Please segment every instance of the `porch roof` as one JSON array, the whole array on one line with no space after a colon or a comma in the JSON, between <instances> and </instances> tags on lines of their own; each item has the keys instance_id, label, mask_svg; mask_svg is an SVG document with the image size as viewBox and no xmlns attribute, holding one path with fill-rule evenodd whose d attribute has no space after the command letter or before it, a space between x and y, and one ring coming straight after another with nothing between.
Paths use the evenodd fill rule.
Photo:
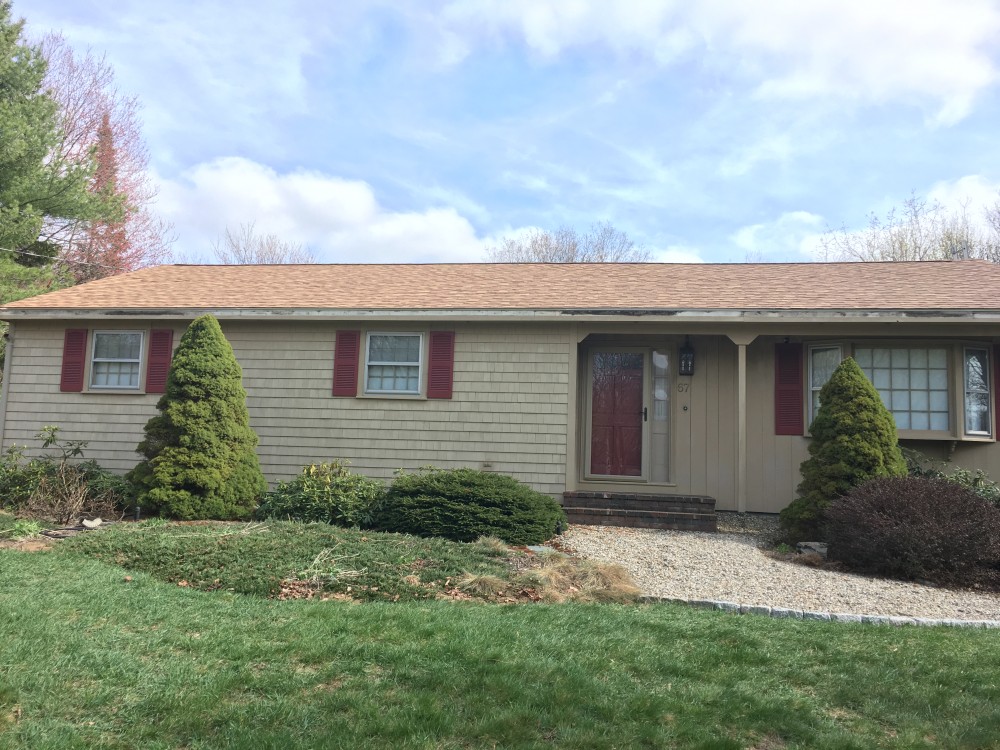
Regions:
<instances>
[{"instance_id":1,"label":"porch roof","mask_svg":"<svg viewBox=\"0 0 1000 750\"><path fill-rule=\"evenodd\" d=\"M116 311L132 316L142 311L162 313L198 310L227 311L284 311L289 314L330 311L547 312L608 314L736 311L915 311L1000 312L1000 266L985 261L761 264L488 264L484 263L385 265L317 264L307 265L164 265L103 279L12 303L0 308L0 317L52 317L61 310L71 315Z\"/></svg>"}]
</instances>

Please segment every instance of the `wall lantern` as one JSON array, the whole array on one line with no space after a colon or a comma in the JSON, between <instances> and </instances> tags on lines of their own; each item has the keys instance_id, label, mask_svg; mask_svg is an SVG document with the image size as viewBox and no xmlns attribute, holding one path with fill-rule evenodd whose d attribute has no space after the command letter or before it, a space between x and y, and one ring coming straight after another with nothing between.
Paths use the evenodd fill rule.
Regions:
<instances>
[{"instance_id":1,"label":"wall lantern","mask_svg":"<svg viewBox=\"0 0 1000 750\"><path fill-rule=\"evenodd\" d=\"M689 337L686 337L684 345L679 348L679 375L684 376L692 376L694 372L694 350L691 345Z\"/></svg>"}]
</instances>

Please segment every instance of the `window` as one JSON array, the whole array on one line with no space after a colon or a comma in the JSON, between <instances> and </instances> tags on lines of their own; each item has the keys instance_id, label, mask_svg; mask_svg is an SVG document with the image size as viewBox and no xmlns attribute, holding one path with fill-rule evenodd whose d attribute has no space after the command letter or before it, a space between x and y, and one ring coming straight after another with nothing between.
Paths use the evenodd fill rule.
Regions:
<instances>
[{"instance_id":1,"label":"window","mask_svg":"<svg viewBox=\"0 0 1000 750\"><path fill-rule=\"evenodd\" d=\"M810 348L809 367L809 423L811 424L820 406L820 391L832 374L843 358L841 346L818 346Z\"/></svg>"},{"instance_id":2,"label":"window","mask_svg":"<svg viewBox=\"0 0 1000 750\"><path fill-rule=\"evenodd\" d=\"M944 347L910 348L878 348L860 347L855 350L855 359L878 391L886 407L893 413L898 430L950 431L949 403L948 349Z\"/></svg>"},{"instance_id":3,"label":"window","mask_svg":"<svg viewBox=\"0 0 1000 750\"><path fill-rule=\"evenodd\" d=\"M422 334L384 333L368 333L367 344L365 378L365 393L407 394L416 395L420 394L422 338Z\"/></svg>"},{"instance_id":4,"label":"window","mask_svg":"<svg viewBox=\"0 0 1000 750\"><path fill-rule=\"evenodd\" d=\"M990 421L990 398L989 353L987 349L967 348L964 350L965 432L969 434L991 436Z\"/></svg>"},{"instance_id":5,"label":"window","mask_svg":"<svg viewBox=\"0 0 1000 750\"><path fill-rule=\"evenodd\" d=\"M861 369L874 385L887 409L893 414L898 430L907 437L921 437L920 433L928 433L927 438L989 438L993 437L992 412L991 354L989 348L940 343L915 346L877 345L862 343L852 346L845 343L815 345L808 348L808 413L811 422L820 406L818 393L846 352L851 352Z\"/></svg>"},{"instance_id":6,"label":"window","mask_svg":"<svg viewBox=\"0 0 1000 750\"><path fill-rule=\"evenodd\" d=\"M135 331L95 331L93 337L90 387L97 388L138 390L139 386L143 333Z\"/></svg>"}]
</instances>

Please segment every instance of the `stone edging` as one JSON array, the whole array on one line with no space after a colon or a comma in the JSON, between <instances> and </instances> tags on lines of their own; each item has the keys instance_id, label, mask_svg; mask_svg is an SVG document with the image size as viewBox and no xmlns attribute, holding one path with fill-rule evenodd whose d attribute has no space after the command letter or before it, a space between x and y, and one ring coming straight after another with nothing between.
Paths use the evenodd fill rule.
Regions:
<instances>
[{"instance_id":1,"label":"stone edging","mask_svg":"<svg viewBox=\"0 0 1000 750\"><path fill-rule=\"evenodd\" d=\"M689 599L670 597L641 596L640 603L672 603L683 604L697 608L718 610L738 614L750 614L763 615L776 618L822 621L829 621L899 626L908 625L929 627L934 626L942 626L970 628L1000 629L1000 620L974 620L944 619L821 612L799 610L777 607L745 605L725 601Z\"/></svg>"}]
</instances>

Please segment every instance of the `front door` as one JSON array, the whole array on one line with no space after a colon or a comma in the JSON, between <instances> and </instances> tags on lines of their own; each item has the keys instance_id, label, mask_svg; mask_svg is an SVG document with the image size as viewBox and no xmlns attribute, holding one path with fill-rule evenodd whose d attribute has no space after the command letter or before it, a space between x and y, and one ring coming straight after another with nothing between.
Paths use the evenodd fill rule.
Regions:
<instances>
[{"instance_id":1,"label":"front door","mask_svg":"<svg viewBox=\"0 0 1000 750\"><path fill-rule=\"evenodd\" d=\"M644 388L645 353L632 351L596 351L591 353L591 405L589 474L599 476L638 477L643 476Z\"/></svg>"}]
</instances>

